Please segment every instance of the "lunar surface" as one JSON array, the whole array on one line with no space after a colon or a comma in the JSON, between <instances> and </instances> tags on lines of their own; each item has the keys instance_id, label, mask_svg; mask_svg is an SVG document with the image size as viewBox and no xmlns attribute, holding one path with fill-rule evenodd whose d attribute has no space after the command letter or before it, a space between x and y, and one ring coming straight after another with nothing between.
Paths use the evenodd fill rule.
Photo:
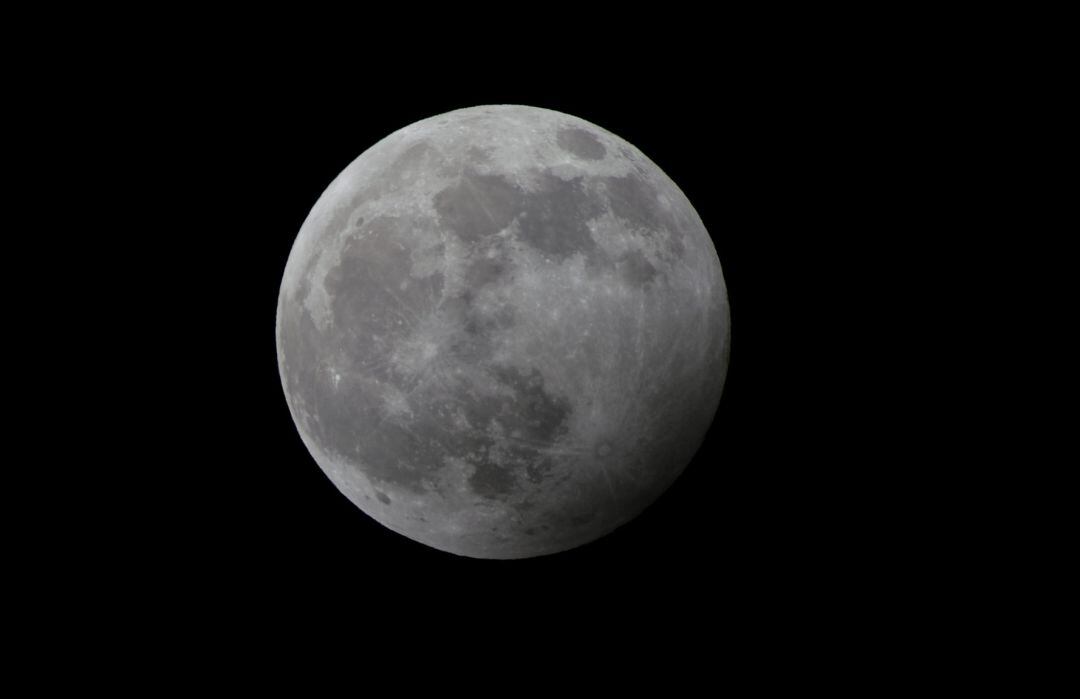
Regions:
<instances>
[{"instance_id":1,"label":"lunar surface","mask_svg":"<svg viewBox=\"0 0 1080 699\"><path fill-rule=\"evenodd\" d=\"M277 348L282 384L293 419L308 450L336 487L364 512L399 534L444 551L477 558L524 558L563 551L599 538L636 516L670 485L694 455L717 410L729 356L729 307L719 259L701 219L676 185L637 148L600 127L564 113L524 106L484 106L450 112L414 123L386 137L354 160L321 195L297 236L284 272L277 309Z\"/></svg>"}]
</instances>

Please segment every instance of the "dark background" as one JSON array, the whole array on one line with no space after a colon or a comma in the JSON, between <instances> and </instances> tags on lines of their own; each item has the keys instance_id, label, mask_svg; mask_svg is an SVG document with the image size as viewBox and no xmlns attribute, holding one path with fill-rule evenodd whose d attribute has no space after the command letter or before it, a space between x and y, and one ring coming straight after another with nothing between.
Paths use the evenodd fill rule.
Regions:
<instances>
[{"instance_id":1,"label":"dark background","mask_svg":"<svg viewBox=\"0 0 1080 699\"><path fill-rule=\"evenodd\" d=\"M383 70L363 70L376 56L328 56L316 64L252 54L184 58L155 69L152 89L125 91L127 110L110 125L141 150L129 181L146 190L145 235L140 234L133 280L144 292L128 301L140 343L125 367L143 409L125 413L139 428L139 448L128 448L116 496L124 506L108 513L121 565L132 566L159 602L173 609L243 615L264 624L283 615L358 614L374 624L413 613L451 613L500 626L527 618L555 626L602 618L632 631L646 624L736 625L754 639L785 618L824 618L835 605L873 595L877 583L905 575L893 561L904 552L895 535L918 514L895 519L905 482L915 477L902 442L882 429L904 402L903 322L891 303L902 291L887 281L911 239L889 173L916 138L896 125L906 117L888 61L862 66L845 53L743 39L729 47L698 44L692 53L673 35L664 56L614 62L603 52L581 51L558 63L526 64L452 53ZM278 286L294 237L322 190L354 158L389 133L420 119L457 108L496 103L528 104L574 114L612 131L640 148L680 186L701 216L719 254L732 306L732 354L723 399L698 454L672 488L637 519L598 541L562 554L521 561L477 561L439 552L390 532L359 511L330 483L306 451L293 425L279 383L274 332Z\"/></svg>"},{"instance_id":2,"label":"dark background","mask_svg":"<svg viewBox=\"0 0 1080 699\"><path fill-rule=\"evenodd\" d=\"M833 175L827 161L837 156L805 115L814 105L796 92L761 102L754 87L735 84L716 75L690 91L657 77L645 94L627 85L600 86L541 80L507 87L479 84L380 86L312 101L322 89L302 81L243 84L213 131L219 158L207 165L224 185L213 205L222 227L205 231L207 282L213 290L212 312L193 315L190 328L199 368L199 404L218 418L189 437L210 444L184 478L201 478L207 498L192 533L239 574L283 586L299 580L361 580L391 587L390 580L444 579L525 581L550 594L584 575L603 587L605 597L641 594L653 584L674 592L687 587L706 595L740 577L748 587L787 585L771 573L807 577L837 545L832 524L836 496L831 490L851 446L862 439L837 412L850 397L831 371L859 350L836 335L836 310L837 270L820 264L841 242L844 225L819 197L829 189L816 179ZM572 552L530 561L496 562L465 560L413 543L375 524L340 495L306 453L289 416L278 378L274 339L274 314L282 269L302 220L330 180L365 149L390 132L419 119L456 108L485 103L531 104L571 113L609 129L638 146L680 185L710 230L724 270L731 300L733 347L726 389L714 423L695 459L671 490L642 516L611 535Z\"/></svg>"},{"instance_id":3,"label":"dark background","mask_svg":"<svg viewBox=\"0 0 1080 699\"><path fill-rule=\"evenodd\" d=\"M972 411L1007 414L1000 384L1027 385L1039 363L992 355L1011 341L1045 350L1022 326L1032 315L1015 268L1042 273L1051 245L1029 260L990 260L987 251L1014 256L1031 231L1059 229L1032 218L1046 206L1021 199L1014 183L1041 169L1009 155L1064 152L1042 122L1068 110L1040 107L1037 97L1067 95L1049 71L1068 42L1044 42L1045 21L1025 29L1010 15L774 8L716 13L663 6L622 7L590 18L585 7L526 5L491 12L403 7L405 18L321 16L305 20L290 8L229 18L224 13L151 17L91 8L31 23L12 21L8 51L6 156L24 145L31 157L7 166L16 181L7 210L29 220L9 225L8 272L29 274L10 293L7 346L25 354L8 365L10 378L31 380L32 396L9 396L10 411L46 434L9 423L7 475L41 478L35 487L10 486L4 503L29 506L6 530L15 558L5 576L32 589L11 599L16 611L27 611L55 676L54 647L76 635L76 651L109 650L105 668L140 665L102 641L118 631L146 658L177 657L182 677L208 646L226 661L281 634L320 653L341 648L349 676L381 671L372 644L407 659L458 651L472 657L436 680L471 692L500 647L515 657L505 667L528 678L577 663L632 679L662 672L666 694L690 664L724 681L728 670L748 669L753 681L845 675L880 658L896 658L876 684L953 662L963 627L978 634L998 623L987 582L1006 580L1001 546L1030 547L1014 483L1041 458L1030 444L1013 456L1000 448L1023 434ZM679 481L638 519L599 541L563 554L524 561L476 561L434 551L381 528L340 496L304 449L286 409L275 358L274 312L282 269L301 223L326 185L354 158L394 129L447 110L487 103L521 103L565 111L607 128L639 147L683 189L714 238L731 300L733 349L725 391L711 430ZM633 651L609 666L598 660L611 647ZM1048 480L1026 500L1042 509ZM263 652L255 674L277 678ZM297 620L323 628L294 634ZM20 254L26 240L45 250ZM982 552L994 566L971 565Z\"/></svg>"}]
</instances>

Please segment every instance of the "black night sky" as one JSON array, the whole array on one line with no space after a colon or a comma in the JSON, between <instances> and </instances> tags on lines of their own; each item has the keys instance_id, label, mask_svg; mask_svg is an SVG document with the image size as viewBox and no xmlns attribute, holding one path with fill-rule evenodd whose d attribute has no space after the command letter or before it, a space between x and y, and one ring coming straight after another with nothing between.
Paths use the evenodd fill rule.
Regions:
<instances>
[{"instance_id":1,"label":"black night sky","mask_svg":"<svg viewBox=\"0 0 1080 699\"><path fill-rule=\"evenodd\" d=\"M152 209L183 233L170 240L157 237L140 252L162 262L146 271L144 358L160 357L170 370L141 389L154 414L143 433L145 458L163 460L134 484L128 506L141 526L117 523L117 549L161 588L176 609L217 609L258 617L266 610L313 610L332 619L335 607L359 607L374 620L447 604L495 620L507 614L603 615L634 627L634 618L694 620L707 626L821 610L816 600L883 571L875 554L894 532L874 514L895 504L890 485L901 480L902 444L882 438L883 414L875 397L904 367L880 365L873 348L891 339L880 330L878 300L868 291L900 238L884 198L876 161L904 145L879 133L875 115L886 106L839 55L807 63L743 42L739 51L716 47L598 74L599 57L585 54L573 65L479 68L476 57L446 64L448 72L416 70L355 76L289 60L236 57L211 64L178 61L158 76L172 89L149 91L126 123L142 124ZM639 147L679 185L706 224L721 260L732 311L732 354L724 395L702 447L676 483L637 519L598 541L563 554L519 561L471 560L436 551L392 533L354 507L323 475L296 434L280 385L275 344L275 312L282 271L299 227L323 189L354 158L389 133L424 117L479 104L528 104L570 113L602 126ZM163 180L152 177L163 161L171 163Z\"/></svg>"},{"instance_id":2,"label":"black night sky","mask_svg":"<svg viewBox=\"0 0 1080 699\"><path fill-rule=\"evenodd\" d=\"M12 276L7 334L9 382L30 382L31 391L9 391L5 476L37 478L33 488L8 480L5 504L29 510L7 519L9 605L10 667L27 671L19 653L41 658L28 679L114 686L145 673L151 696L186 681L215 694L221 669L244 686L286 675L298 647L318 657L303 682L343 674L353 695L386 680L411 697L416 680L435 680L441 693L520 693L547 677L563 692L610 695L609 680L659 681L662 696L698 696L732 687L735 674L758 690L786 681L804 690L870 673L876 688L908 679L922 690L966 649L979 663L960 667L958 682L999 677L1017 644L1053 634L1010 631L1005 602L1033 624L1061 618L1041 586L1068 579L1003 555L1008 548L1064 566L1063 546L1044 556L1035 543L1067 528L1068 507L1043 507L1057 486L1039 467L1067 468L1046 435L1071 415L1059 407L1032 438L1017 424L1053 401L1004 397L1014 384L1069 394L1062 373L1043 381L1039 362L1007 356L1015 342L1043 354L1067 345L1029 335L1025 325L1067 330L1064 312L1044 323L1036 312L1070 276L1045 273L1052 243L1020 259L1023 241L1046 229L1067 181L1034 159L1067 157L1067 142L1042 123L1071 114L1064 106L1042 109L1036 97L1068 98L1050 67L1070 65L1044 19L1014 28L1011 13L884 8L728 7L621 3L590 17L588 4L400 5L406 17L382 17L387 4L353 3L361 18L340 11L270 4L229 19L226 9L65 7L25 22L10 10L4 84L10 211L6 269ZM336 489L306 450L289 413L279 375L274 321L283 271L299 228L324 189L355 158L390 133L429 116L483 104L522 104L565 112L609 130L639 148L679 186L705 223L721 262L731 308L731 358L722 400L701 447L676 482L636 519L596 541L564 553L513 561L464 559L406 539L369 518ZM579 668L603 675L601 692L572 680ZM1028 201L1018 193L1022 179L1044 190ZM1047 288L1018 279L1027 270L1047 277ZM1028 575L1038 595L1005 585Z\"/></svg>"}]
</instances>

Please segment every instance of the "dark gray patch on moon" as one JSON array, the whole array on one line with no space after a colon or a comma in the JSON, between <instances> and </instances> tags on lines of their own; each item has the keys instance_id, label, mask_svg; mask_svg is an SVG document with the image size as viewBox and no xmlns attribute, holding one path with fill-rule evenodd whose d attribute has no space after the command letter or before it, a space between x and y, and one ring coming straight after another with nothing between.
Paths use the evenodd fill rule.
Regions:
<instances>
[{"instance_id":1,"label":"dark gray patch on moon","mask_svg":"<svg viewBox=\"0 0 1080 699\"><path fill-rule=\"evenodd\" d=\"M513 263L506 245L504 241L498 241L476 256L467 269L465 280L468 294L485 286L494 285L505 280L513 273Z\"/></svg>"},{"instance_id":2,"label":"dark gray patch on moon","mask_svg":"<svg viewBox=\"0 0 1080 699\"><path fill-rule=\"evenodd\" d=\"M406 333L416 321L416 310L441 293L444 281L442 273L435 273L423 278L411 277L411 253L396 238L405 224L399 219L380 217L367 224L365 235L352 238L344 248L338 263L327 272L323 285L331 304L334 327L344 333L343 341L351 343L343 354L353 362L348 368L354 371L382 372L378 366L389 344Z\"/></svg>"},{"instance_id":3,"label":"dark gray patch on moon","mask_svg":"<svg viewBox=\"0 0 1080 699\"><path fill-rule=\"evenodd\" d=\"M466 335L475 336L482 338L489 337L492 332L508 328L515 323L515 316L512 306L500 306L491 311L482 311L470 304L466 311L462 328Z\"/></svg>"},{"instance_id":4,"label":"dark gray patch on moon","mask_svg":"<svg viewBox=\"0 0 1080 699\"><path fill-rule=\"evenodd\" d=\"M682 256L684 252L682 237L682 227L673 213L664 207L659 198L657 189L637 173L619 177L608 177L603 179L603 186L610 209L614 215L625 221L634 228L655 235L663 235L674 258Z\"/></svg>"},{"instance_id":5,"label":"dark gray patch on moon","mask_svg":"<svg viewBox=\"0 0 1080 699\"><path fill-rule=\"evenodd\" d=\"M492 372L504 386L508 387L514 398L512 403L504 403L504 410L500 415L511 434L520 431L525 442L547 444L565 432L565 423L573 407L567 401L551 395L545 390L544 379L537 369L524 370L516 366L495 366Z\"/></svg>"},{"instance_id":6,"label":"dark gray patch on moon","mask_svg":"<svg viewBox=\"0 0 1080 699\"><path fill-rule=\"evenodd\" d=\"M652 282L657 277L657 270L648 260L642 252L635 250L624 255L618 264L621 276L626 282L636 288Z\"/></svg>"},{"instance_id":7,"label":"dark gray patch on moon","mask_svg":"<svg viewBox=\"0 0 1080 699\"><path fill-rule=\"evenodd\" d=\"M580 178L565 180L545 172L541 177L540 191L531 194L523 205L519 220L520 234L523 240L541 252L559 259L564 259L576 253L589 253L597 249L586 222L602 213L603 209L600 201L585 189Z\"/></svg>"},{"instance_id":8,"label":"dark gray patch on moon","mask_svg":"<svg viewBox=\"0 0 1080 699\"><path fill-rule=\"evenodd\" d=\"M656 199L655 190L638 175L632 174L621 177L610 177L605 179L607 198L613 213L637 228L648 230L659 230L666 222L664 213Z\"/></svg>"},{"instance_id":9,"label":"dark gray patch on moon","mask_svg":"<svg viewBox=\"0 0 1080 699\"><path fill-rule=\"evenodd\" d=\"M468 151L468 157L471 162L482 164L491 162L491 148L482 148L475 146L471 146Z\"/></svg>"},{"instance_id":10,"label":"dark gray patch on moon","mask_svg":"<svg viewBox=\"0 0 1080 699\"><path fill-rule=\"evenodd\" d=\"M519 189L502 177L495 175L484 175L466 168L457 182L436 194L434 204L441 225L454 232L465 241L472 242L485 238L503 229L514 219L521 207L523 196Z\"/></svg>"},{"instance_id":11,"label":"dark gray patch on moon","mask_svg":"<svg viewBox=\"0 0 1080 699\"><path fill-rule=\"evenodd\" d=\"M448 360L467 366L487 361L491 358L493 351L490 333L495 330L508 328L516 323L512 308L501 306L489 310L477 307L472 292L466 291L463 295L450 297L443 301L433 313L441 327L450 328L443 340L442 350Z\"/></svg>"},{"instance_id":12,"label":"dark gray patch on moon","mask_svg":"<svg viewBox=\"0 0 1080 699\"><path fill-rule=\"evenodd\" d=\"M498 175L483 175L466 168L458 181L437 193L434 199L434 206L441 224L469 243L480 242L501 231L516 219L522 240L546 255L562 259L577 253L591 253L597 248L587 225L588 220L603 212L602 202L584 187L581 178L565 180L546 172L540 173L538 190L526 192Z\"/></svg>"},{"instance_id":13,"label":"dark gray patch on moon","mask_svg":"<svg viewBox=\"0 0 1080 699\"><path fill-rule=\"evenodd\" d=\"M520 478L541 477L550 466L541 451L543 446L565 433L567 419L572 408L567 401L546 392L541 374L537 370L523 371L520 367L492 366L492 374L506 390L497 396L465 400L462 406L471 425L483 425L484 431L474 430L474 436L468 442L470 461L474 471L468 482L475 493L483 498L496 498L512 492L517 486Z\"/></svg>"},{"instance_id":14,"label":"dark gray patch on moon","mask_svg":"<svg viewBox=\"0 0 1080 699\"><path fill-rule=\"evenodd\" d=\"M557 141L558 145L565 150L585 160L601 160L606 154L606 149L596 136L588 131L578 128L565 128L558 132Z\"/></svg>"},{"instance_id":15,"label":"dark gray patch on moon","mask_svg":"<svg viewBox=\"0 0 1080 699\"><path fill-rule=\"evenodd\" d=\"M469 479L469 483L474 493L484 498L491 499L496 499L513 491L517 483L511 470L507 468L505 463L491 457L485 452L472 461L474 472Z\"/></svg>"}]
</instances>

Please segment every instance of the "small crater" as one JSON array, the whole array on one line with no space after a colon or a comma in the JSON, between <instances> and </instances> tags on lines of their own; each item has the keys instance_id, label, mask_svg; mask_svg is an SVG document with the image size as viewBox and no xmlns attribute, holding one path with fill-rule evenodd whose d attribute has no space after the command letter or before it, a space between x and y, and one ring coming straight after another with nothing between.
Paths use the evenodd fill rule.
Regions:
<instances>
[{"instance_id":1,"label":"small crater","mask_svg":"<svg viewBox=\"0 0 1080 699\"><path fill-rule=\"evenodd\" d=\"M391 500L386 494L380 491L376 491L376 496L379 501L385 504L390 504Z\"/></svg>"},{"instance_id":2,"label":"small crater","mask_svg":"<svg viewBox=\"0 0 1080 699\"><path fill-rule=\"evenodd\" d=\"M606 154L606 149L596 136L588 131L578 128L567 128L559 131L557 137L557 143L563 149L584 160L601 160Z\"/></svg>"},{"instance_id":3,"label":"small crater","mask_svg":"<svg viewBox=\"0 0 1080 699\"><path fill-rule=\"evenodd\" d=\"M597 456L602 457L606 457L611 453L612 449L611 445L606 442L602 442L597 446L596 451Z\"/></svg>"}]
</instances>

